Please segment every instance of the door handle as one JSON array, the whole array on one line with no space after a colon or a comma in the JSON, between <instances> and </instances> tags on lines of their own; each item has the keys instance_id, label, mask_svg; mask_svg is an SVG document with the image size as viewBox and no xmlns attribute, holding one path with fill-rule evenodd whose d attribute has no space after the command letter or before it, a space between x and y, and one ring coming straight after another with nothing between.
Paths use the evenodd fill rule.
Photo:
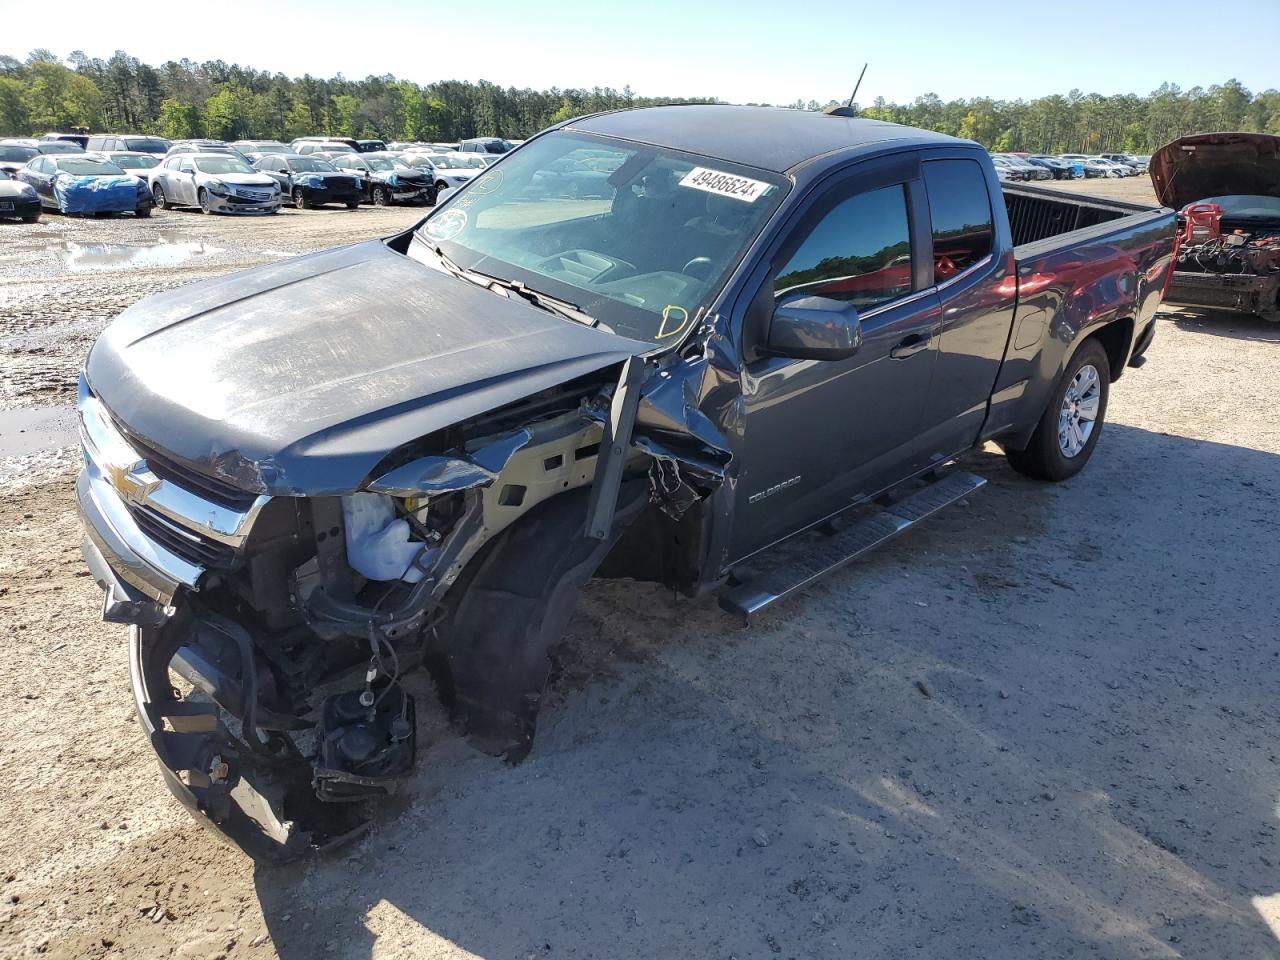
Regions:
<instances>
[{"instance_id":1,"label":"door handle","mask_svg":"<svg viewBox=\"0 0 1280 960\"><path fill-rule=\"evenodd\" d=\"M929 348L933 336L922 334L911 334L896 345L890 350L890 358L899 360L908 358Z\"/></svg>"}]
</instances>

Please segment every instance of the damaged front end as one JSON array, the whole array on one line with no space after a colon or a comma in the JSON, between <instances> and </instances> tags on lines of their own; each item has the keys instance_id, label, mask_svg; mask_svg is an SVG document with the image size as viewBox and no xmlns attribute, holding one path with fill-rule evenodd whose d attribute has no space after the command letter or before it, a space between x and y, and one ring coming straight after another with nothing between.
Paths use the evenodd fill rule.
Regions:
<instances>
[{"instance_id":1,"label":"damaged front end","mask_svg":"<svg viewBox=\"0 0 1280 960\"><path fill-rule=\"evenodd\" d=\"M721 484L730 457L726 445L692 402L698 393L638 356L396 449L356 491L338 497L254 494L170 456L117 421L82 378L78 405L86 460L77 491L87 533L83 552L104 594L104 619L130 625L130 665L137 712L172 792L191 810L258 859L277 863L342 842L368 824L367 802L389 795L414 766L415 702L402 681L418 667L429 666L441 694L478 747L514 760L527 753L549 664L546 648L561 634L579 590L649 504L661 507L662 523L696 525L690 512ZM642 572L634 561L644 543L613 566L624 573L686 585L697 580L698 557Z\"/></svg>"}]
</instances>

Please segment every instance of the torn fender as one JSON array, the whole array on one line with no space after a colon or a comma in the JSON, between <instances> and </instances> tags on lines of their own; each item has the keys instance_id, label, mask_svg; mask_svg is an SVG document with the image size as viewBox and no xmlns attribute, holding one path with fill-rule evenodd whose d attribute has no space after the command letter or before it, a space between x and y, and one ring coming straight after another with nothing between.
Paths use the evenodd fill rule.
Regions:
<instances>
[{"instance_id":1,"label":"torn fender","mask_svg":"<svg viewBox=\"0 0 1280 960\"><path fill-rule=\"evenodd\" d=\"M693 370L663 371L638 378L639 360L633 358L624 366L618 383L613 389L609 408L595 407L584 411L604 426L606 437L626 438L626 445L648 454L655 463L650 472L651 500L671 515L677 518L724 483L732 454L726 439L699 407L701 377ZM598 475L590 513L597 521L611 501L607 487L614 487L616 481ZM611 459L613 443L602 445L602 472ZM635 394L638 382L639 401L623 402L629 393ZM685 363L706 367L704 359L700 358Z\"/></svg>"},{"instance_id":2,"label":"torn fender","mask_svg":"<svg viewBox=\"0 0 1280 960\"><path fill-rule=\"evenodd\" d=\"M522 428L487 442L473 451L468 451L465 458L437 455L422 457L400 466L380 476L367 486L368 491L400 497L427 496L489 486L506 466L512 456L531 441L533 435L528 429Z\"/></svg>"},{"instance_id":3,"label":"torn fender","mask_svg":"<svg viewBox=\"0 0 1280 960\"><path fill-rule=\"evenodd\" d=\"M723 483L732 455L728 441L700 408L699 377L686 375L652 378L643 390L633 433L633 445L660 461L671 461L679 464L683 472L702 481L709 490Z\"/></svg>"}]
</instances>

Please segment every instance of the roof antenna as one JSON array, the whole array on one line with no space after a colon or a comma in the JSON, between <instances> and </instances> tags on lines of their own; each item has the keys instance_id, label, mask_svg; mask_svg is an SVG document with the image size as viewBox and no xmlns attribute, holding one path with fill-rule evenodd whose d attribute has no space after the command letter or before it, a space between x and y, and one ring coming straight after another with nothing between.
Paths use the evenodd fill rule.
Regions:
<instances>
[{"instance_id":1,"label":"roof antenna","mask_svg":"<svg viewBox=\"0 0 1280 960\"><path fill-rule=\"evenodd\" d=\"M827 109L825 112L829 115L849 118L853 118L857 116L856 112L853 108L853 104L869 63L865 63L849 99L846 105L841 106L837 105Z\"/></svg>"}]
</instances>

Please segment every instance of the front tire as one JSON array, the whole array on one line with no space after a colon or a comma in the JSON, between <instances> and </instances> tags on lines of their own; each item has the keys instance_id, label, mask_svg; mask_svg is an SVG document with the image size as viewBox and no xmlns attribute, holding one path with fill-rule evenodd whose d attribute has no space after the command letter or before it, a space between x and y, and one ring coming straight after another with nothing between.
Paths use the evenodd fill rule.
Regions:
<instances>
[{"instance_id":1,"label":"front tire","mask_svg":"<svg viewBox=\"0 0 1280 960\"><path fill-rule=\"evenodd\" d=\"M361 204L357 201L350 201L346 203L347 209L352 210L356 210Z\"/></svg>"},{"instance_id":2,"label":"front tire","mask_svg":"<svg viewBox=\"0 0 1280 960\"><path fill-rule=\"evenodd\" d=\"M1091 339L1081 345L1067 366L1026 448L1022 450L1006 449L1006 455L1011 467L1018 472L1037 479L1056 482L1070 478L1081 471L1092 455L1102 430L1109 396L1110 364L1106 352L1097 340Z\"/></svg>"},{"instance_id":3,"label":"front tire","mask_svg":"<svg viewBox=\"0 0 1280 960\"><path fill-rule=\"evenodd\" d=\"M293 192L293 202L295 207L300 210L310 209L311 205L300 188L295 188Z\"/></svg>"},{"instance_id":4,"label":"front tire","mask_svg":"<svg viewBox=\"0 0 1280 960\"><path fill-rule=\"evenodd\" d=\"M389 193L385 187L379 186L374 188L372 193L373 205L381 207L389 206L391 202L391 198Z\"/></svg>"},{"instance_id":5,"label":"front tire","mask_svg":"<svg viewBox=\"0 0 1280 960\"><path fill-rule=\"evenodd\" d=\"M211 211L207 192L202 187L198 192L198 200L201 211L205 214L210 214Z\"/></svg>"},{"instance_id":6,"label":"front tire","mask_svg":"<svg viewBox=\"0 0 1280 960\"><path fill-rule=\"evenodd\" d=\"M152 207L140 207L135 209L135 216L138 218L150 218L152 211Z\"/></svg>"}]
</instances>

